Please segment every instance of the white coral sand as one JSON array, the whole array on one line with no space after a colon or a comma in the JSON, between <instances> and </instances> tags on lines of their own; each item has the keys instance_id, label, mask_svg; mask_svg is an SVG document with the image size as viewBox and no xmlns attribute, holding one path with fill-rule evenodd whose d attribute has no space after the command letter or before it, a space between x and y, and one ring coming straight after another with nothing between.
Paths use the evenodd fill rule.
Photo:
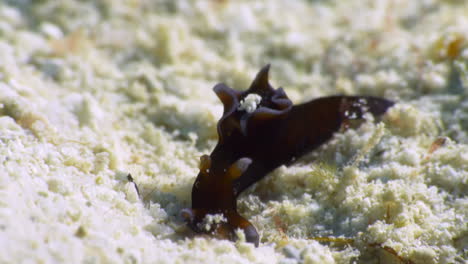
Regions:
<instances>
[{"instance_id":1,"label":"white coral sand","mask_svg":"<svg viewBox=\"0 0 468 264\"><path fill-rule=\"evenodd\" d=\"M278 0L179 0L57 1L4 0L0 5L0 263L398 263L464 263L468 257L468 38L468 6L462 1L350 0L346 1ZM216 142L216 124L223 108L211 88L220 81L238 90L246 89L257 71L267 63L271 63L271 85L282 86L295 104L319 96L343 93L382 96L399 102L384 117L380 126L371 122L337 135L327 144L288 168L281 167L242 195L239 201L239 212L257 227L262 240L258 248L241 240L234 242L193 235L179 217L180 209L190 207L190 195L199 156L210 152ZM127 176L130 172L140 190L141 198Z\"/></svg>"}]
</instances>

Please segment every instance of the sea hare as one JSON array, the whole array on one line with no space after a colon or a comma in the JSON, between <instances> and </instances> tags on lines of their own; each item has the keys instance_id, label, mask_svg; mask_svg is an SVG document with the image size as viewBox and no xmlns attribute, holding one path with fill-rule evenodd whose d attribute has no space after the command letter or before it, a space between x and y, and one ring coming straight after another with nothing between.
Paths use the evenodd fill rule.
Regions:
<instances>
[{"instance_id":1,"label":"sea hare","mask_svg":"<svg viewBox=\"0 0 468 264\"><path fill-rule=\"evenodd\" d=\"M333 134L350 120L362 118L367 112L377 116L382 114L395 103L383 98L368 96L345 96L341 95L324 97L294 106L282 88L274 89L268 82L269 65L265 65L257 75L248 90L242 92L233 89L224 84L216 84L214 91L224 105L224 112L217 126L219 141L210 155L203 155L200 159L200 171L192 188L192 209L182 209L181 214L191 229L198 233L209 233L219 238L236 239L236 230L239 229L244 232L246 240L258 246L259 236L254 226L237 212L237 197L247 188L262 178L277 167L290 164L304 154L318 147L331 138Z\"/></svg>"}]
</instances>

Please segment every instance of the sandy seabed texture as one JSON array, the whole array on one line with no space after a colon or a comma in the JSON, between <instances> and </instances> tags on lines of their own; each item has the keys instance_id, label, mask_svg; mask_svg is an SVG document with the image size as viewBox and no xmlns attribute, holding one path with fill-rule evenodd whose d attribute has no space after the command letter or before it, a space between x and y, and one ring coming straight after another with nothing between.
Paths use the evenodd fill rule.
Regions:
<instances>
[{"instance_id":1,"label":"sandy seabed texture","mask_svg":"<svg viewBox=\"0 0 468 264\"><path fill-rule=\"evenodd\" d=\"M0 6L0 263L384 263L467 263L468 253L468 5L464 0L349 0L345 1L321 0L86 0L1 0ZM328 143L291 166L279 168L243 194L238 203L240 213L257 227L262 240L258 248L241 240L234 242L194 235L180 219L179 210L190 206L190 194L200 155L210 153L217 141L216 124L223 108L211 89L218 81L240 90L247 89L257 70L271 62L271 82L274 87L282 86L295 104L330 94L361 94L385 97L399 102L383 118L381 123L367 122L358 128L339 133ZM127 176L130 172L142 193L140 198Z\"/></svg>"}]
</instances>

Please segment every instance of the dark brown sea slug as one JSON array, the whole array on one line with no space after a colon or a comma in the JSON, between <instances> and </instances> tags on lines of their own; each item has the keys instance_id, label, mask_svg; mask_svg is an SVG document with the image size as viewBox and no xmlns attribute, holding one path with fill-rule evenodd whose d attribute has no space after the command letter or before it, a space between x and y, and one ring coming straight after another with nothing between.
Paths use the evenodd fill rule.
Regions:
<instances>
[{"instance_id":1,"label":"dark brown sea slug","mask_svg":"<svg viewBox=\"0 0 468 264\"><path fill-rule=\"evenodd\" d=\"M366 112L377 116L382 114L395 103L383 98L368 96L345 96L341 95L324 97L294 106L282 88L273 89L268 80L269 64L260 70L249 89L243 92L235 90L223 84L216 84L214 91L224 105L224 112L217 126L219 141L210 155L202 155L200 162L200 171L192 188L192 208L183 210L182 215L189 226L197 233L209 233L221 238L236 239L235 230L242 229L247 241L258 245L259 237L255 227L237 212L237 198L244 190L276 168L284 164L289 165L304 154L313 150L328 140L349 120L362 118ZM258 99L254 108L246 109L242 103L249 96ZM207 222L207 216L218 215L217 221Z\"/></svg>"}]
</instances>

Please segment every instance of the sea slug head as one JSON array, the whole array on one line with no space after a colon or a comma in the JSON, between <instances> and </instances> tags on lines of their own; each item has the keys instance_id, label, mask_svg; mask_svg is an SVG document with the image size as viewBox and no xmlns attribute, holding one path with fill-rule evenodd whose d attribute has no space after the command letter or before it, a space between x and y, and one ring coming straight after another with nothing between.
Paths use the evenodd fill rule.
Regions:
<instances>
[{"instance_id":1,"label":"sea slug head","mask_svg":"<svg viewBox=\"0 0 468 264\"><path fill-rule=\"evenodd\" d=\"M233 89L222 83L216 85L213 89L216 94L224 106L224 113L218 123L218 134L220 143L226 141L232 134L239 134L246 137L259 126L270 121L278 120L286 117L292 107L292 103L282 88L274 89L269 83L268 76L270 65L268 64L261 69L252 83L246 91L242 92Z\"/></svg>"}]
</instances>

